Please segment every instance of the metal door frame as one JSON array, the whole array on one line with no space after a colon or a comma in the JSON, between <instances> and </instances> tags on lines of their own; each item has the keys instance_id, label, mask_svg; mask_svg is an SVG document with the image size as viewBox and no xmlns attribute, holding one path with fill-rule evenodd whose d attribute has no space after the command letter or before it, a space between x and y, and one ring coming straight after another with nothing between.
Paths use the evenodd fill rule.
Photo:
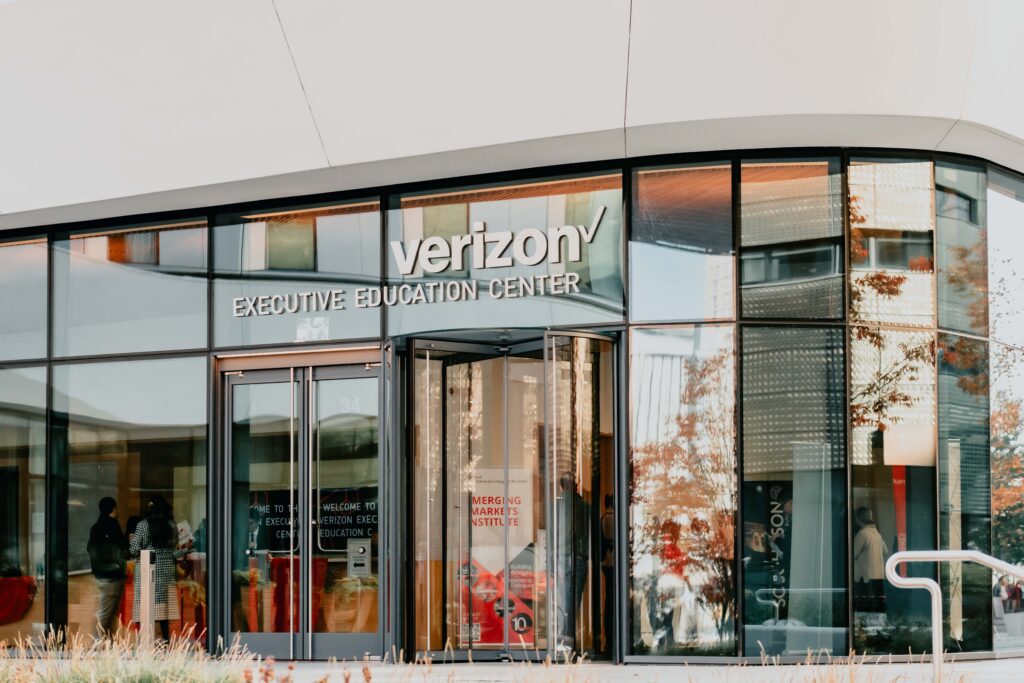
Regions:
<instances>
[{"instance_id":1,"label":"metal door frame","mask_svg":"<svg viewBox=\"0 0 1024 683\"><path fill-rule=\"evenodd\" d=\"M296 504L302 505L302 496L296 496L296 491L302 492L299 458L304 446L304 430L298 429L304 409L302 403L305 393L296 389L302 387L301 376L295 368L248 371L230 371L221 373L223 416L222 428L223 440L222 446L224 475L217 489L222 515L220 529L221 542L217 544L222 550L224 559L223 570L226 580L219 600L225 619L222 632L228 642L237 641L260 654L272 654L277 657L293 659L303 647L294 622L294 610L289 608L289 631L285 633L237 632L233 630L232 615L234 541L232 488L234 459L232 433L234 390L235 386L267 384L290 384L289 466L290 487L289 496L292 513L290 524L294 536L296 532ZM301 548L291 554L289 566L289 599L294 605L294 556L298 554L301 574L302 554ZM299 509L297 517L302 518L303 509ZM299 622L301 627L302 612L300 608ZM287 643L286 651L281 648ZM297 539L293 539L293 549Z\"/></svg>"},{"instance_id":2,"label":"metal door frame","mask_svg":"<svg viewBox=\"0 0 1024 683\"><path fill-rule=\"evenodd\" d=\"M387 616L387 570L382 556L388 547L386 506L382 504L385 485L385 435L386 425L384 389L380 361L323 365L305 364L322 359L298 355L277 360L268 369L256 358L255 369L220 369L216 371L220 417L219 471L221 483L210 488L219 519L210 527L220 538L211 538L210 549L224 558L211 567L211 588L220 589L214 595L221 618L210 622L222 648L237 637L253 651L291 659L364 658L379 659L383 653ZM312 438L314 432L315 384L319 381L365 378L377 379L378 455L377 459L378 489L378 620L376 633L318 633L302 625L311 625L312 586L312 543L315 520L311 513L314 493L311 471L314 456ZM299 587L305 589L298 601L300 607L297 623L290 624L290 632L275 633L245 632L244 636L232 629L232 567L233 563L232 488L233 449L232 436L233 388L238 385L291 383L290 474L295 477L291 489L294 532L298 537ZM292 579L288 591L296 590ZM282 646L286 641L287 653Z\"/></svg>"},{"instance_id":3,"label":"metal door frame","mask_svg":"<svg viewBox=\"0 0 1024 683\"><path fill-rule=\"evenodd\" d=\"M419 352L424 351L429 362L431 351L448 352L473 356L477 358L459 359L452 363L442 360L442 408L441 421L443 430L447 420L447 405L444 370L450 365L463 364L492 359L500 359L504 362L502 393L504 405L502 427L503 466L505 470L504 495L508 494L509 446L508 397L509 358L543 351L543 337L539 336L535 339L507 344L497 343L446 341L423 338L409 339L407 343L408 357L412 369L408 376L415 382L415 364ZM424 654L433 658L445 658L457 661L477 660L490 661L531 659L531 655L537 654L536 659L543 659L548 649L518 650L513 647L509 636L508 593L503 598L503 646L495 649L458 648L451 650L428 649ZM506 505L506 521L504 537L504 573L507 581L509 574L509 551L507 518L508 514ZM442 469L447 467L446 444L442 437L441 445ZM415 605L409 605L407 617L415 630ZM446 513L447 490L441 492L442 514ZM446 529L442 536L442 554L446 556ZM416 388L414 384L406 389L410 396L415 397ZM414 416L410 415L407 422L411 431L414 427ZM427 634L431 631L430 611L427 615ZM427 603L431 602L429 578L427 584ZM409 543L415 544L414 534L410 530ZM447 577L443 577L442 588L446 585ZM543 363L542 358L536 358L538 362Z\"/></svg>"},{"instance_id":4,"label":"metal door frame","mask_svg":"<svg viewBox=\"0 0 1024 683\"><path fill-rule=\"evenodd\" d=\"M507 495L509 453L508 438L508 358L524 354L540 352L543 365L544 417L545 431L543 453L543 468L546 523L548 530L545 553L547 588L544 601L546 638L547 647L524 651L513 647L509 637L507 595L504 623L504 649L478 650L471 647L452 650L429 650L421 654L435 658L446 658L456 661L475 660L542 660L548 656L556 657L555 620L557 616L557 568L555 561L557 530L555 461L552 448L558 424L552 419L553 411L551 389L553 345L560 338L580 338L609 342L612 355L612 395L607 398L612 402L613 428L618 431L621 427L619 417L621 410L615 375L621 363L619 333L606 334L572 330L545 330L534 339L513 344L450 341L425 338L409 338L406 344L408 368L406 374L406 396L410 406L415 402L415 362L425 350L429 361L431 351L452 352L478 355L480 359L504 357L505 365L503 392L506 409L503 424L505 483ZM617 583L611 589L609 603L616 611L613 620L613 633L608 634L611 660L617 655L622 608L621 589ZM619 475L619 455L621 434L616 434L612 464L613 480ZM414 607L410 599L406 617L409 625L408 636L416 643ZM406 448L410 447L415 420L411 412L407 415ZM506 525L505 544L505 572L508 573L508 534ZM442 425L446 415L446 399L442 383ZM408 538L410 554L416 539L410 527ZM411 562L407 567L406 579L411 582L414 578ZM413 490L413 472L409 469L409 496ZM407 524L412 522L412 501L410 497ZM615 556L617 578L621 572L617 550ZM610 484L617 495L620 482L614 481ZM571 652L578 655L579 649L574 641ZM615 515L617 520L622 505L617 505ZM441 452L445 458L445 446L442 439ZM428 614L427 633L431 629Z\"/></svg>"},{"instance_id":5,"label":"metal door frame","mask_svg":"<svg viewBox=\"0 0 1024 683\"><path fill-rule=\"evenodd\" d=\"M558 523L556 455L558 432L557 414L553 404L557 402L557 380L553 363L558 339L587 339L607 342L611 345L613 375L618 359L616 355L618 336L613 333L604 334L584 331L562 330L545 330L543 340L545 385L544 389L545 423L545 473L546 507L550 531L547 546L548 588L546 597L548 618L547 623L549 650L551 644L557 643L558 598L559 594L557 557L558 543ZM579 655L580 649L574 629L572 636L571 653L565 654ZM613 426L617 429L615 391L614 385L611 399L613 403ZM608 600L618 610L622 600ZM617 590L614 585L610 597L615 598ZM615 632L607 636L613 641L617 640ZM613 614L613 623L618 623L618 616ZM614 658L615 650L612 644L610 655ZM617 493L617 485L613 480L612 487ZM622 569L616 566L616 577ZM557 645L554 654L558 657Z\"/></svg>"},{"instance_id":6,"label":"metal door frame","mask_svg":"<svg viewBox=\"0 0 1024 683\"><path fill-rule=\"evenodd\" d=\"M318 404L316 389L318 382L369 379L376 379L377 443L377 531L378 535L376 569L378 580L377 603L377 630L373 633L338 633L313 631L311 614L313 583L313 553L303 553L306 568L302 575L306 589L304 623L311 625L303 634L306 645L305 659L352 658L379 657L383 649L383 637L385 614L384 565L381 554L387 549L383 533L385 509L381 504L381 492L384 480L383 417L381 413L381 365L368 363L363 365L329 366L311 366L305 369L309 376L306 382L309 399L307 406L308 449L305 454L306 472L304 492L307 497L306 507L309 517L304 525L306 548L313 549L314 533L319 517L313 515L315 490L313 478L314 458L319 459L315 452L314 433L319 438L315 428ZM316 484L320 484L318 474Z\"/></svg>"}]
</instances>

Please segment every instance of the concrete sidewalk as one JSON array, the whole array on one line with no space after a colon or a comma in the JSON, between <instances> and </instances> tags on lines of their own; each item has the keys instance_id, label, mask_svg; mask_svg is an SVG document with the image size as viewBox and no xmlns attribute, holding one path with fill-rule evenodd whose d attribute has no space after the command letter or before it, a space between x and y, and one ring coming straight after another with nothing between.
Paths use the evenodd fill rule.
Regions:
<instances>
[{"instance_id":1,"label":"concrete sidewalk","mask_svg":"<svg viewBox=\"0 0 1024 683\"><path fill-rule=\"evenodd\" d=\"M588 663L545 667L541 664L510 663L488 664L475 663L419 665L348 662L329 663L297 662L290 670L288 662L277 662L274 666L276 675L291 673L294 683L471 683L501 681L516 683L746 683L758 682L805 683L931 683L931 664L862 664L855 666L760 665L728 666L704 665L619 665ZM959 683L1024 682L1024 658L985 661L945 663L944 681Z\"/></svg>"}]
</instances>

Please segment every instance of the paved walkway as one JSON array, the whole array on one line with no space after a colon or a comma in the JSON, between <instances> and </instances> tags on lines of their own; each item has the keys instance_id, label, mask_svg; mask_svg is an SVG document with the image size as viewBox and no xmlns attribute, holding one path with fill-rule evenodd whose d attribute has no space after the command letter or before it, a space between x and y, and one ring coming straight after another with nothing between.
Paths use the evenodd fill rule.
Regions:
<instances>
[{"instance_id":1,"label":"paved walkway","mask_svg":"<svg viewBox=\"0 0 1024 683\"><path fill-rule=\"evenodd\" d=\"M756 682L813 683L930 683L932 671L930 664L875 664L816 666L794 665L765 666L663 665L617 665L591 663L545 667L537 664L511 663L493 664L395 665L375 663L296 663L290 672L287 663L278 662L275 666L276 675L291 673L294 683L477 683L497 681L516 683L749 683ZM985 661L945 663L944 681L951 683L1024 682L1024 658Z\"/></svg>"}]
</instances>

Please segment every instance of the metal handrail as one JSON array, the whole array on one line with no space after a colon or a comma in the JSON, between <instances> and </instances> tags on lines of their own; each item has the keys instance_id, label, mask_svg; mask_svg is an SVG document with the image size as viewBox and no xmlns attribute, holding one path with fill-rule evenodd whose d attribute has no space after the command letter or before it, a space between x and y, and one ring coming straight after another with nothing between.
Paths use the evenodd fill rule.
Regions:
<instances>
[{"instance_id":1,"label":"metal handrail","mask_svg":"<svg viewBox=\"0 0 1024 683\"><path fill-rule=\"evenodd\" d=\"M937 582L927 577L905 577L898 574L898 564L914 562L974 562L999 573L1012 575L1024 580L1024 568L1013 565L978 551L966 550L935 550L933 551L900 551L890 556L886 562L885 573L890 583L899 588L918 588L928 590L931 596L932 652L933 676L935 683L940 683L942 674L943 652L942 623L943 625L941 588Z\"/></svg>"}]
</instances>

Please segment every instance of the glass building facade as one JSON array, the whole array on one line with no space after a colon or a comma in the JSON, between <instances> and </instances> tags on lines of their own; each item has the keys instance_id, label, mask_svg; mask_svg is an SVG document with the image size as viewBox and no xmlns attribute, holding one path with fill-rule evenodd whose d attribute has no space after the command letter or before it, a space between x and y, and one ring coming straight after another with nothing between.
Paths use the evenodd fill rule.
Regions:
<instances>
[{"instance_id":1,"label":"glass building facade","mask_svg":"<svg viewBox=\"0 0 1024 683\"><path fill-rule=\"evenodd\" d=\"M158 550L157 619L166 632L214 646L235 637L264 655L315 659L452 652L458 660L580 655L617 661L729 661L742 657L928 653L932 627L927 594L896 589L885 580L884 561L901 549L973 549L1024 565L1024 270L1024 178L978 159L894 150L777 150L630 161L180 212L4 233L0 253L0 642L61 630L83 634L138 626L135 567L141 549ZM908 565L906 574L934 577L942 586L945 648L962 653L1024 652L1022 585L972 564Z\"/></svg>"}]
</instances>

